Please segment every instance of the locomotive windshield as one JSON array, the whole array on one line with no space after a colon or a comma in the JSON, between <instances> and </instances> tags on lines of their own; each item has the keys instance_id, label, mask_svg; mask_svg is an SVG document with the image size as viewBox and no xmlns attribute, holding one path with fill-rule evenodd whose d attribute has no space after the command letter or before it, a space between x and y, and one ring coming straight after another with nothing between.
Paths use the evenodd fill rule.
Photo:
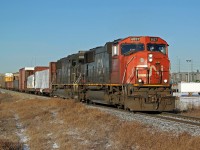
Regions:
<instances>
[{"instance_id":1,"label":"locomotive windshield","mask_svg":"<svg viewBox=\"0 0 200 150\"><path fill-rule=\"evenodd\" d=\"M144 49L144 44L124 44L122 45L121 46L121 54L126 55L131 54L129 53L133 53L139 51L143 51Z\"/></svg>"},{"instance_id":2,"label":"locomotive windshield","mask_svg":"<svg viewBox=\"0 0 200 150\"><path fill-rule=\"evenodd\" d=\"M156 51L160 52L164 54L166 54L166 45L164 44L147 44L147 50L150 51Z\"/></svg>"}]
</instances>

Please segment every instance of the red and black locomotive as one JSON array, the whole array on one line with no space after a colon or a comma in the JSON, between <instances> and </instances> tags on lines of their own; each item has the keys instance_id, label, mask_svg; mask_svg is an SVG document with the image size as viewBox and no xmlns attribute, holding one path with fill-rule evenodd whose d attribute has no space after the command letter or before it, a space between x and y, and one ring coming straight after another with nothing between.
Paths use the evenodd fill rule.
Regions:
<instances>
[{"instance_id":1,"label":"red and black locomotive","mask_svg":"<svg viewBox=\"0 0 200 150\"><path fill-rule=\"evenodd\" d=\"M83 102L104 103L102 104L114 105L118 107L135 111L172 111L175 107L175 97L171 95L170 76L170 62L168 56L168 43L159 37L141 36L132 36L124 39L120 39L107 43L103 46L94 48L86 51L79 51L78 53L70 55L57 61L56 64L56 72L51 76L55 76L54 80L51 82L52 90L52 94L66 98L71 97Z\"/></svg>"}]
</instances>

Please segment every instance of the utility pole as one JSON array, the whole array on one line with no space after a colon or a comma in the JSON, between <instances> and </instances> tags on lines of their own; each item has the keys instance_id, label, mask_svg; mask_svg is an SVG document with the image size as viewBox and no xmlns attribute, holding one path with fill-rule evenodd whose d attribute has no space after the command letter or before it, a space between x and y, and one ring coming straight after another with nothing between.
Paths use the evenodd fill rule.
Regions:
<instances>
[{"instance_id":1,"label":"utility pole","mask_svg":"<svg viewBox=\"0 0 200 150\"><path fill-rule=\"evenodd\" d=\"M189 81L190 79L189 74L189 70L190 70L188 66L188 82L191 82ZM186 60L186 62L193 64L190 62L192 62L191 58L190 60ZM192 70L192 66L191 64L191 68Z\"/></svg>"},{"instance_id":2,"label":"utility pole","mask_svg":"<svg viewBox=\"0 0 200 150\"><path fill-rule=\"evenodd\" d=\"M194 78L193 75L194 77L193 72L193 60L191 58L191 75L192 79L191 77L192 83Z\"/></svg>"}]
</instances>

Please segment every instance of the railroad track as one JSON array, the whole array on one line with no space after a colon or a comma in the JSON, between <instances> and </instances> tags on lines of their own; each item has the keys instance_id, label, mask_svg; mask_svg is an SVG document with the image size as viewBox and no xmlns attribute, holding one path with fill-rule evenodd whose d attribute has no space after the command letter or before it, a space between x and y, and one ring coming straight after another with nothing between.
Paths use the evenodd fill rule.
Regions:
<instances>
[{"instance_id":1,"label":"railroad track","mask_svg":"<svg viewBox=\"0 0 200 150\"><path fill-rule=\"evenodd\" d=\"M172 121L174 122L186 124L200 127L200 118L196 117L186 116L178 114L172 113L168 113L164 112L160 114L153 114L138 112L135 113L137 114L141 114L139 115L147 116L155 118L157 118L168 121ZM129 111L121 109L119 109L115 107L110 107L102 105L98 105L90 104L90 106L96 107L107 108L119 111L120 112L125 112L130 113Z\"/></svg>"},{"instance_id":2,"label":"railroad track","mask_svg":"<svg viewBox=\"0 0 200 150\"><path fill-rule=\"evenodd\" d=\"M196 117L185 116L183 115L171 113L166 113L164 112L160 114L152 114L140 113L138 114L145 115L156 118L167 120L176 122L181 123L187 124L190 125L199 126L200 128L200 118Z\"/></svg>"},{"instance_id":3,"label":"railroad track","mask_svg":"<svg viewBox=\"0 0 200 150\"><path fill-rule=\"evenodd\" d=\"M186 124L200 127L200 118L196 117L186 116L178 114L172 113L163 112L160 114L152 114L144 112L145 113L141 112L132 112L133 113L139 114L145 116L151 117L153 118L157 118L168 121L172 121L174 122ZM120 112L132 113L129 111L125 110L116 108L117 107L110 107L106 105L93 104L89 104L90 106L98 108L103 108L116 110Z\"/></svg>"}]
</instances>

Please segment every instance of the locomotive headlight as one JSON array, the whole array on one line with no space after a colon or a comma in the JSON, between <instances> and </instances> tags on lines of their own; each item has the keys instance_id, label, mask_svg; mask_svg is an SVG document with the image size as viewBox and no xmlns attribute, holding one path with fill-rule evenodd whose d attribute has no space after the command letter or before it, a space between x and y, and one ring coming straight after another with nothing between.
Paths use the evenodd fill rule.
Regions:
<instances>
[{"instance_id":1,"label":"locomotive headlight","mask_svg":"<svg viewBox=\"0 0 200 150\"><path fill-rule=\"evenodd\" d=\"M141 83L142 81L142 79L138 79L138 82Z\"/></svg>"},{"instance_id":2,"label":"locomotive headlight","mask_svg":"<svg viewBox=\"0 0 200 150\"><path fill-rule=\"evenodd\" d=\"M153 60L153 54L149 54L148 57L149 62L152 62Z\"/></svg>"},{"instance_id":3,"label":"locomotive headlight","mask_svg":"<svg viewBox=\"0 0 200 150\"><path fill-rule=\"evenodd\" d=\"M167 83L168 80L166 79L164 79L164 83Z\"/></svg>"}]
</instances>

